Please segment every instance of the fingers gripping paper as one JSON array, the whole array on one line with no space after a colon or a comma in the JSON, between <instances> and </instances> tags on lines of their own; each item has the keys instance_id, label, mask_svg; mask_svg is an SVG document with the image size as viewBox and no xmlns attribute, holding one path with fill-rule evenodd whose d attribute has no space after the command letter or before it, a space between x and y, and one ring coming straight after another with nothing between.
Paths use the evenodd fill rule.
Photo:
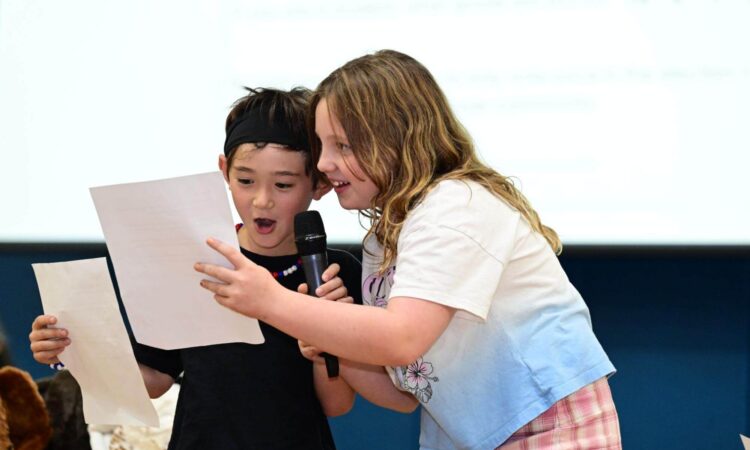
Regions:
<instances>
[{"instance_id":1,"label":"fingers gripping paper","mask_svg":"<svg viewBox=\"0 0 750 450\"><path fill-rule=\"evenodd\" d=\"M152 181L90 188L113 264L122 299L136 339L140 343L163 349L175 349L233 342L262 343L263 337L257 321L223 307L214 300L211 293L198 285L204 276L192 269L198 261L231 267L224 257L206 246L206 238L214 237L239 248L222 174L218 172Z\"/></svg>"},{"instance_id":2,"label":"fingers gripping paper","mask_svg":"<svg viewBox=\"0 0 750 450\"><path fill-rule=\"evenodd\" d=\"M149 398L121 316L107 267L105 258L32 265L38 284L44 312L58 317L57 327L68 329L71 344L58 356L81 386L83 402L84 418L87 424L110 424L159 426L159 418Z\"/></svg>"}]
</instances>

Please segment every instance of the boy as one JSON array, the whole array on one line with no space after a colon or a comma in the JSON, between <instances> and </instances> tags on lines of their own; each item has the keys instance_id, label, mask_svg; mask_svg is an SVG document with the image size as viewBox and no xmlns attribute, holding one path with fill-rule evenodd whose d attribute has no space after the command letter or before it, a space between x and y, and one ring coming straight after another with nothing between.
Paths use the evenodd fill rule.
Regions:
<instances>
[{"instance_id":1,"label":"boy","mask_svg":"<svg viewBox=\"0 0 750 450\"><path fill-rule=\"evenodd\" d=\"M262 322L260 326L266 340L262 345L235 343L166 351L134 343L134 350L151 398L163 395L182 372L181 386L169 449L335 449L326 417L347 413L353 404L354 393L342 378L327 378L324 364L311 362L300 354L297 340ZM243 223L237 226L238 239L244 256L269 270L281 285L295 290L305 281L294 239L294 216L330 190L330 186L315 168L311 158L305 119L311 92L300 87L287 91L269 89L248 89L250 93L235 103L227 118L224 152L219 158L219 166L229 186L235 207ZM329 249L328 258L332 264L324 274L325 284L317 291L320 297L348 302L347 287L354 299L360 299L360 264L351 254ZM53 362L69 341L51 341L60 330L46 329L50 316L40 316L34 323L31 339L35 360L45 363Z\"/></svg>"}]
</instances>

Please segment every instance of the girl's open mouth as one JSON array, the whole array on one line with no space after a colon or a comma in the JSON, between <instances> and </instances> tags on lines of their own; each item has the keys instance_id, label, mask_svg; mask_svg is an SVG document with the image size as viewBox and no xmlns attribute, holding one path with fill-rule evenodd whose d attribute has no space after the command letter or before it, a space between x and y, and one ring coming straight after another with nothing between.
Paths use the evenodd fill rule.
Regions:
<instances>
[{"instance_id":1,"label":"girl's open mouth","mask_svg":"<svg viewBox=\"0 0 750 450\"><path fill-rule=\"evenodd\" d=\"M332 184L335 192L338 193L346 189L350 184L349 182L343 181L333 181Z\"/></svg>"}]
</instances>

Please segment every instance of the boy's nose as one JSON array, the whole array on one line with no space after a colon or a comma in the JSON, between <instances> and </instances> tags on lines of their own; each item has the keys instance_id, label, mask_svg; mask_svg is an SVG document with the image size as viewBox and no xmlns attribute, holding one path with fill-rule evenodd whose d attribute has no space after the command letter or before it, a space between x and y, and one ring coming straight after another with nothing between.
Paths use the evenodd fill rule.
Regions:
<instances>
[{"instance_id":1,"label":"boy's nose","mask_svg":"<svg viewBox=\"0 0 750 450\"><path fill-rule=\"evenodd\" d=\"M253 206L257 208L264 209L268 209L273 207L274 203L271 196L266 192L261 192L253 198Z\"/></svg>"}]
</instances>

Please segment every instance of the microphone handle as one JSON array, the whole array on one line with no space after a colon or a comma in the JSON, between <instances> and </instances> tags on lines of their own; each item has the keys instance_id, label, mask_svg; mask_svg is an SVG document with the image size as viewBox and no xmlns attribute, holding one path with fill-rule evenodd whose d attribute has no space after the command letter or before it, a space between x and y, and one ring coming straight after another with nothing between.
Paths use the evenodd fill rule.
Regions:
<instances>
[{"instance_id":1,"label":"microphone handle","mask_svg":"<svg viewBox=\"0 0 750 450\"><path fill-rule=\"evenodd\" d=\"M322 275L324 271L328 266L327 258L327 254L325 252L301 256L304 271L309 295L316 297L315 290L322 285ZM336 378L339 374L339 365L337 357L326 353L321 353L325 361L327 372L329 378Z\"/></svg>"}]
</instances>

